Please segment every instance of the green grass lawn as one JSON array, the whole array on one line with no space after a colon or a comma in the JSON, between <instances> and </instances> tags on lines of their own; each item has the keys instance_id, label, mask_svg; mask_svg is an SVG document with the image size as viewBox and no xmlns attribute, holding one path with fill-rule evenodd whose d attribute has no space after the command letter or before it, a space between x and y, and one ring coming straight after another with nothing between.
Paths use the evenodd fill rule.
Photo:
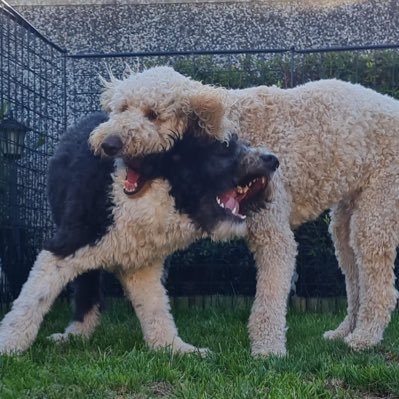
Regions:
<instances>
[{"instance_id":1,"label":"green grass lawn","mask_svg":"<svg viewBox=\"0 0 399 399\"><path fill-rule=\"evenodd\" d=\"M47 341L45 337L64 328L69 318L69 308L65 304L58 305L45 320L38 339L30 350L21 356L0 356L0 398L60 399L95 398L109 399L180 398L250 399L263 398L359 398L370 399L399 397L399 314L395 315L386 333L384 343L374 349L363 353L352 352L341 342L326 342L321 337L323 331L335 327L344 315L330 315L290 313L288 321L288 343L289 355L285 358L253 359L250 355L246 324L250 309L225 310L221 309L210 310L182 309L174 312L181 336L191 343L211 348L213 353L205 359L195 355L173 355L167 352L155 353L145 347L137 320L126 301L120 300L109 304L101 326L89 341L76 339L69 343L57 345Z\"/></svg>"}]
</instances>

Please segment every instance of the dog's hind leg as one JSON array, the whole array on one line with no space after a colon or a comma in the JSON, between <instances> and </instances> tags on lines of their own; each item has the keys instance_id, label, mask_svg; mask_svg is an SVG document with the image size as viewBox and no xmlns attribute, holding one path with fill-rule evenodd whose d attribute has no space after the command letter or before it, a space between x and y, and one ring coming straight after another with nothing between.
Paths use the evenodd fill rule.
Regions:
<instances>
[{"instance_id":1,"label":"dog's hind leg","mask_svg":"<svg viewBox=\"0 0 399 399\"><path fill-rule=\"evenodd\" d=\"M101 270L92 270L77 277L73 283L74 289L73 296L74 308L74 312L72 320L63 333L56 333L49 336L48 338L56 342L62 341L62 342L66 341L72 336L79 336L85 338L89 338L93 333L100 322L101 312L104 306L104 300L101 288Z\"/></svg>"},{"instance_id":2,"label":"dog's hind leg","mask_svg":"<svg viewBox=\"0 0 399 399\"><path fill-rule=\"evenodd\" d=\"M328 339L344 338L355 328L357 315L359 308L359 276L354 252L350 245L350 221L352 214L352 208L353 204L350 202L342 202L331 210L330 234L334 243L336 256L340 267L345 276L345 281L348 305L347 310L347 315L340 325L334 330L325 332L323 336Z\"/></svg>"},{"instance_id":3,"label":"dog's hind leg","mask_svg":"<svg viewBox=\"0 0 399 399\"><path fill-rule=\"evenodd\" d=\"M398 201L399 195L398 191L399 183L395 175L388 176L385 169L385 175L378 179L360 194L355 204L353 215L351 219L351 230L350 234L351 244L354 250L359 271L360 293L360 305L355 329L345 338L345 342L353 348L359 350L373 346L382 340L384 330L389 322L397 301L397 294L394 284L394 262L396 255L396 249L399 239L399 206Z\"/></svg>"},{"instance_id":4,"label":"dog's hind leg","mask_svg":"<svg viewBox=\"0 0 399 399\"><path fill-rule=\"evenodd\" d=\"M44 316L49 310L54 301L66 284L74 279L77 275L94 268L102 262L95 249L85 247L81 249L71 256L64 258L60 258L48 251L44 250L40 252L26 281L18 297L14 302L11 310L5 316L0 325L0 353L10 353L23 351L29 347L37 335L39 328Z\"/></svg>"},{"instance_id":5,"label":"dog's hind leg","mask_svg":"<svg viewBox=\"0 0 399 399\"><path fill-rule=\"evenodd\" d=\"M198 348L185 342L180 338L172 315L170 311L169 300L165 289L161 281L163 270L163 261L159 261L155 265L137 270L133 272L123 272L119 277L127 295L131 301L141 325L145 341L150 348L155 349L170 349L174 352L198 352L204 354L209 350L202 348Z\"/></svg>"}]
</instances>

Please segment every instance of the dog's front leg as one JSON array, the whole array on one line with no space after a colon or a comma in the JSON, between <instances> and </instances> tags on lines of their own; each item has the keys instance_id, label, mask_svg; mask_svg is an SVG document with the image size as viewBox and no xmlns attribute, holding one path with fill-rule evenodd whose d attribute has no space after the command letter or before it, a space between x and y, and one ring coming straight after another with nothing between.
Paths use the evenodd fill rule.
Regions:
<instances>
[{"instance_id":1,"label":"dog's front leg","mask_svg":"<svg viewBox=\"0 0 399 399\"><path fill-rule=\"evenodd\" d=\"M119 276L126 293L131 301L139 319L145 340L149 347L153 349L159 349L168 348L175 352L182 352L180 353L193 352L206 353L208 350L204 348L198 348L185 342L180 338L172 315L170 311L169 299L165 289L161 281L163 270L163 259L154 265L149 267L145 267L130 273L124 272Z\"/></svg>"},{"instance_id":2,"label":"dog's front leg","mask_svg":"<svg viewBox=\"0 0 399 399\"><path fill-rule=\"evenodd\" d=\"M66 342L73 336L77 337L88 338L93 334L100 322L102 309L104 305L103 295L101 288L101 270L92 270L77 277L73 283L74 287L73 302L74 300L74 313L73 318L63 333L54 333L47 338L55 342Z\"/></svg>"},{"instance_id":3,"label":"dog's front leg","mask_svg":"<svg viewBox=\"0 0 399 399\"><path fill-rule=\"evenodd\" d=\"M261 215L255 215L249 226L249 245L254 254L257 267L257 279L256 294L249 321L249 331L251 342L252 354L265 356L270 355L282 356L286 354L286 322L287 300L290 290L292 277L295 265L296 250L297 246L287 218L274 209L264 211Z\"/></svg>"},{"instance_id":4,"label":"dog's front leg","mask_svg":"<svg viewBox=\"0 0 399 399\"><path fill-rule=\"evenodd\" d=\"M48 311L52 304L66 284L74 278L77 274L77 269L65 261L58 258L50 252L43 250L39 254L26 282L23 287L18 297L14 302L11 311L4 318L0 325L0 353L8 353L19 352L27 349L35 339L44 316Z\"/></svg>"}]
</instances>

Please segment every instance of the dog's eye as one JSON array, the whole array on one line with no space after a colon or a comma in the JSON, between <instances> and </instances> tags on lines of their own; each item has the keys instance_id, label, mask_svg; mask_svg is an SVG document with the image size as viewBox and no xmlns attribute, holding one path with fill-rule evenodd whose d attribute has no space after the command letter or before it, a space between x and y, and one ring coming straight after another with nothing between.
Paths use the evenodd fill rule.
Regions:
<instances>
[{"instance_id":1,"label":"dog's eye","mask_svg":"<svg viewBox=\"0 0 399 399\"><path fill-rule=\"evenodd\" d=\"M155 111L150 109L151 110L146 111L145 114L146 118L151 121L155 121L158 117L158 115Z\"/></svg>"}]
</instances>

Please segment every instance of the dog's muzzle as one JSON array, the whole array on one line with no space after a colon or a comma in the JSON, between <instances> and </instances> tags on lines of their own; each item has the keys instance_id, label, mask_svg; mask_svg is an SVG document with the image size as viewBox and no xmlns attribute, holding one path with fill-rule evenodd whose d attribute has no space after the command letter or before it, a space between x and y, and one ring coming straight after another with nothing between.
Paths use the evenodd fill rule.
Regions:
<instances>
[{"instance_id":1,"label":"dog's muzzle","mask_svg":"<svg viewBox=\"0 0 399 399\"><path fill-rule=\"evenodd\" d=\"M122 141L118 135L111 135L106 137L104 141L102 142L101 147L105 154L109 156L115 156L119 153L123 146L123 142Z\"/></svg>"}]
</instances>

